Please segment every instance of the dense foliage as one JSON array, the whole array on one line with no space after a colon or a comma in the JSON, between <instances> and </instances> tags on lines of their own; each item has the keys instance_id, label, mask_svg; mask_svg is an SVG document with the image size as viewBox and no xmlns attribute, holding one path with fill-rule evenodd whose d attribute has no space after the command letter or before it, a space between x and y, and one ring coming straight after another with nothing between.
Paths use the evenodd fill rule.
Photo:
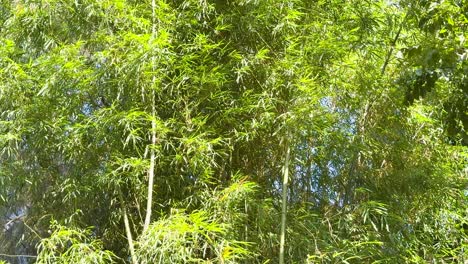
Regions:
<instances>
[{"instance_id":1,"label":"dense foliage","mask_svg":"<svg viewBox=\"0 0 468 264\"><path fill-rule=\"evenodd\" d=\"M224 0L79 0L0 0L0 194L0 259L14 263L279 263L466 263L468 256L468 6L465 0L410 1L368 0Z\"/></svg>"}]
</instances>

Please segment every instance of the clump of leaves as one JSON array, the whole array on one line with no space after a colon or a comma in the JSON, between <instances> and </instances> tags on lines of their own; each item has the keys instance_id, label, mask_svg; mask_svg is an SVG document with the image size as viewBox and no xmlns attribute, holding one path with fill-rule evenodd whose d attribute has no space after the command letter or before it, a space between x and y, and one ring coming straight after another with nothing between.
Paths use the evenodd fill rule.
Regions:
<instances>
[{"instance_id":1,"label":"clump of leaves","mask_svg":"<svg viewBox=\"0 0 468 264\"><path fill-rule=\"evenodd\" d=\"M237 261L249 255L249 252L246 248L246 243L238 241L230 240L225 237L226 233L226 225L220 224L216 220L212 219L208 213L204 211L196 211L191 213L187 213L182 211L176 211L170 216L160 220L152 224L147 232L140 238L137 253L140 263L209 263L213 262L222 263L237 263Z\"/></svg>"},{"instance_id":2,"label":"clump of leaves","mask_svg":"<svg viewBox=\"0 0 468 264\"><path fill-rule=\"evenodd\" d=\"M314 237L314 243L316 246L314 254L308 256L308 263L366 263L371 262L375 259L384 259L383 244L382 233L388 232L387 217L387 205L374 201L369 201L353 207L346 206L330 216L320 219L319 222L314 224L315 229L310 230Z\"/></svg>"},{"instance_id":3,"label":"clump of leaves","mask_svg":"<svg viewBox=\"0 0 468 264\"><path fill-rule=\"evenodd\" d=\"M136 254L140 263L236 263L253 255L248 248L249 243L238 240L238 236L232 234L236 229L236 222L243 216L241 211L232 207L237 207L235 201L242 202L254 193L256 184L243 180L237 181L224 189L212 191L205 191L201 198L202 208L191 212L184 210L172 210L171 215L152 224L147 232L140 237ZM225 212L224 216L221 211Z\"/></svg>"},{"instance_id":4,"label":"clump of leaves","mask_svg":"<svg viewBox=\"0 0 468 264\"><path fill-rule=\"evenodd\" d=\"M92 229L89 229L70 228L62 226L55 222L51 225L53 230L51 236L48 238L42 239L38 247L38 256L36 264L44 264L61 263L66 264L70 263L85 264L94 263L92 264L110 263L114 263L117 257L111 252L107 250L104 250L101 241L92 238Z\"/></svg>"}]
</instances>

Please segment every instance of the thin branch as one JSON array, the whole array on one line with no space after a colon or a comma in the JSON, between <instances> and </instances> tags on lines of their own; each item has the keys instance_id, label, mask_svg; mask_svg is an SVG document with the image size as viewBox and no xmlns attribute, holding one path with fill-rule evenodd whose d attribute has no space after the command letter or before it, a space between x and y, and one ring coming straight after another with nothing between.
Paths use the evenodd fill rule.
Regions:
<instances>
[{"instance_id":1,"label":"thin branch","mask_svg":"<svg viewBox=\"0 0 468 264\"><path fill-rule=\"evenodd\" d=\"M386 58L383 65L381 69L381 75L385 75L384 74L389 63L394 50L396 44L399 39L404 25L409 15L409 11L407 11L404 17L402 22L401 22L398 30L397 33L393 39L390 44L390 49L386 56ZM364 113L363 120L364 124L365 124L368 115L375 102L375 100L371 100L371 102L368 101L365 107L365 111ZM364 125L363 126L363 130L365 125Z\"/></svg>"},{"instance_id":2,"label":"thin branch","mask_svg":"<svg viewBox=\"0 0 468 264\"><path fill-rule=\"evenodd\" d=\"M38 232L31 227L22 219L23 224L29 229L40 239L42 239L42 238L38 233Z\"/></svg>"},{"instance_id":3,"label":"thin branch","mask_svg":"<svg viewBox=\"0 0 468 264\"><path fill-rule=\"evenodd\" d=\"M402 21L396 35L390 44L391 45L390 48L389 52L387 54L386 58L382 67L381 72L382 76L384 74L389 62L393 52L396 44L399 38L404 25L407 19L409 11L408 11Z\"/></svg>"},{"instance_id":4,"label":"thin branch","mask_svg":"<svg viewBox=\"0 0 468 264\"><path fill-rule=\"evenodd\" d=\"M0 256L6 257L10 257L14 258L18 257L31 258L37 258L37 256L31 255L18 255L6 254L0 253Z\"/></svg>"}]
</instances>

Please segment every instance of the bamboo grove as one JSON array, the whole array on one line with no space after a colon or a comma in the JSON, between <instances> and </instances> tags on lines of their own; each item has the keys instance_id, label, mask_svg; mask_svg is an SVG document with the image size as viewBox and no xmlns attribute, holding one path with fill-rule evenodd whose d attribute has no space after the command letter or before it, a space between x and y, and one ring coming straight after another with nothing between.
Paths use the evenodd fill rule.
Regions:
<instances>
[{"instance_id":1,"label":"bamboo grove","mask_svg":"<svg viewBox=\"0 0 468 264\"><path fill-rule=\"evenodd\" d=\"M468 259L468 33L468 3L464 0L184 0L1 0L0 5L0 246L0 263L11 263L263 263L466 263Z\"/></svg>"}]
</instances>

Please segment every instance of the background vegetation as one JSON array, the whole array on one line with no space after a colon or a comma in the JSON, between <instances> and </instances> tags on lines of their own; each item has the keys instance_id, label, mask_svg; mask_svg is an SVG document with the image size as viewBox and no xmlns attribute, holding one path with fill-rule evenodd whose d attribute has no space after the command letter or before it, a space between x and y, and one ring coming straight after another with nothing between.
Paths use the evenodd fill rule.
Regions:
<instances>
[{"instance_id":1,"label":"background vegetation","mask_svg":"<svg viewBox=\"0 0 468 264\"><path fill-rule=\"evenodd\" d=\"M2 0L0 4L0 186L0 259L13 263L466 263L468 259L468 43L468 3L464 0L413 1L367 0L154 0L150 1L116 0Z\"/></svg>"}]
</instances>

